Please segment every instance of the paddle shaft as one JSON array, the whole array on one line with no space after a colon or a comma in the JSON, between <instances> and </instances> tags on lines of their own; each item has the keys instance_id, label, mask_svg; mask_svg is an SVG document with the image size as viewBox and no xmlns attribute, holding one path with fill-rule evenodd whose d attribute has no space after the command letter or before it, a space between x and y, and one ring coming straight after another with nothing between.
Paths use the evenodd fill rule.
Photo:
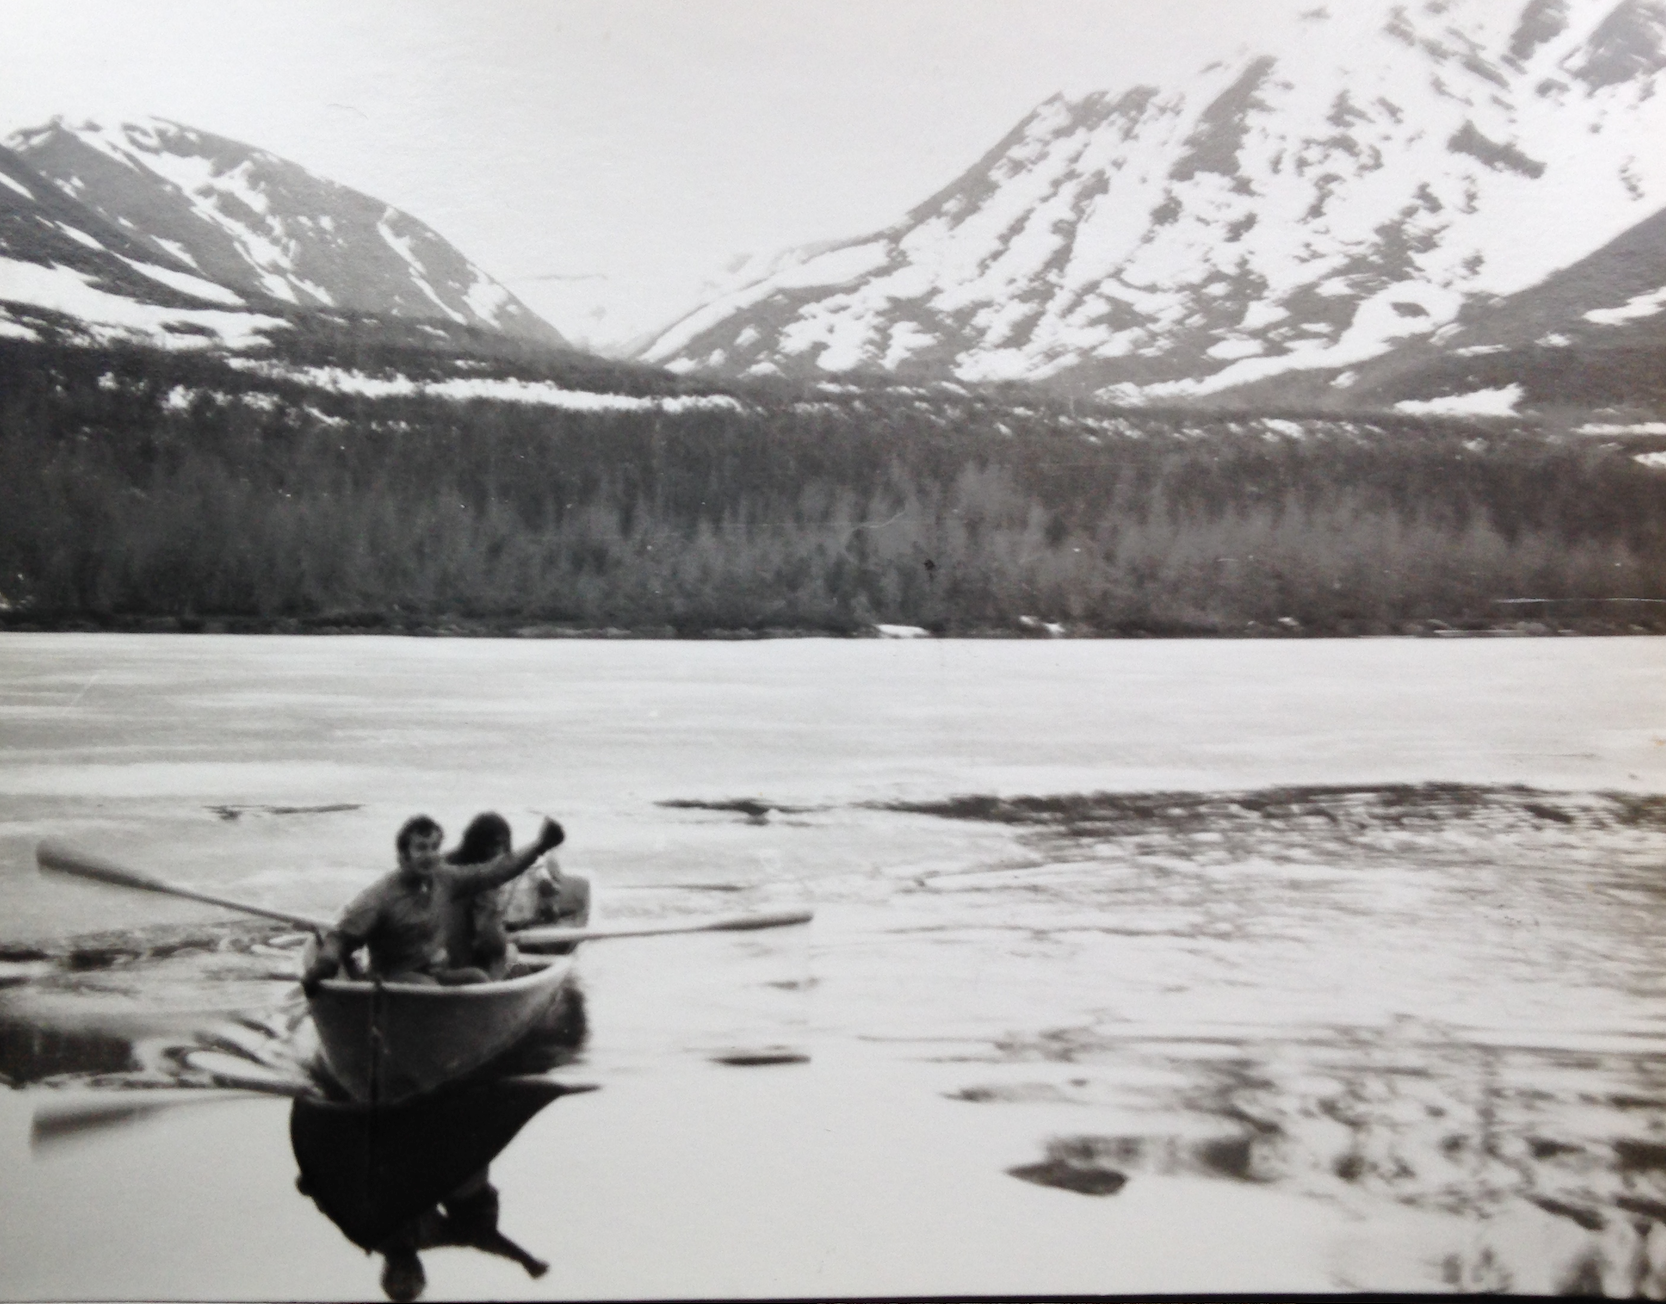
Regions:
<instances>
[{"instance_id":1,"label":"paddle shaft","mask_svg":"<svg viewBox=\"0 0 1666 1304\"><path fill-rule=\"evenodd\" d=\"M549 945L589 941L703 932L746 931L809 923L814 913L805 909L734 917L695 923L634 928L629 927L573 928L554 926L529 928L512 931L509 935L511 940L524 944Z\"/></svg>"},{"instance_id":2,"label":"paddle shaft","mask_svg":"<svg viewBox=\"0 0 1666 1304\"><path fill-rule=\"evenodd\" d=\"M57 841L41 841L36 850L37 864L44 869L123 887L169 895L282 921L320 933L331 928L329 922L191 889L175 884ZM516 941L541 945L702 932L747 931L802 924L811 921L812 912L803 910L739 916L684 924L641 927L564 928L558 926L518 930L511 935Z\"/></svg>"},{"instance_id":3,"label":"paddle shaft","mask_svg":"<svg viewBox=\"0 0 1666 1304\"><path fill-rule=\"evenodd\" d=\"M327 921L194 890L121 865L108 859L53 840L46 840L37 845L36 858L40 868L118 886L164 894L277 920L315 931L327 930L331 926Z\"/></svg>"}]
</instances>

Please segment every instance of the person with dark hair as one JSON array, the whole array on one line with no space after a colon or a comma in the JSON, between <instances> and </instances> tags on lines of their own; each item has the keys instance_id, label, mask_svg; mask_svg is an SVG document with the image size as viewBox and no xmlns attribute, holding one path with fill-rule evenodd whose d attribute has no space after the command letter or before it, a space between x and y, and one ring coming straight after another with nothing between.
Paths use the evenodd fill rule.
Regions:
<instances>
[{"instance_id":1,"label":"person with dark hair","mask_svg":"<svg viewBox=\"0 0 1666 1304\"><path fill-rule=\"evenodd\" d=\"M482 864L452 865L439 854L444 835L440 825L423 814L406 821L395 837L399 868L364 889L346 908L336 926L325 935L303 978L303 988L311 992L319 981L339 973L345 959L361 946L368 948L372 972L385 981L451 984L486 981L489 975L477 967L452 965L448 957L447 939L453 918L466 910L472 898L512 880L565 839L560 825L546 817L537 840L517 852L507 848Z\"/></svg>"},{"instance_id":2,"label":"person with dark hair","mask_svg":"<svg viewBox=\"0 0 1666 1304\"><path fill-rule=\"evenodd\" d=\"M480 892L449 914L446 930L447 955L450 966L479 968L493 978L501 978L510 966L509 949L503 911L504 899L508 886ZM508 851L513 843L509 822L495 812L482 812L469 823L458 847L444 856L451 865L471 865L489 862Z\"/></svg>"},{"instance_id":3,"label":"person with dark hair","mask_svg":"<svg viewBox=\"0 0 1666 1304\"><path fill-rule=\"evenodd\" d=\"M581 925L588 919L589 881L562 873L551 854L527 872L502 887L479 893L449 917L446 938L449 965L482 969L494 978L503 977L513 963L512 929L541 924L567 923ZM512 831L506 819L494 812L482 812L466 828L459 846L444 857L453 865L482 864L510 850Z\"/></svg>"}]
</instances>

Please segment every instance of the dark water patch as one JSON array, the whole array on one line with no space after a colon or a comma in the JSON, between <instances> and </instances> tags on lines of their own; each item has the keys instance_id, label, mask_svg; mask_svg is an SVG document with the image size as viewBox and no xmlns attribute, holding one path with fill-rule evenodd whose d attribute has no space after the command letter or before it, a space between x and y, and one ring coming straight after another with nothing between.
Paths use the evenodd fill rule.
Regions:
<instances>
[{"instance_id":1,"label":"dark water patch","mask_svg":"<svg viewBox=\"0 0 1666 1304\"><path fill-rule=\"evenodd\" d=\"M867 808L964 820L1051 826L1074 830L1110 831L1242 824L1247 815L1271 822L1310 818L1336 824L1399 826L1410 823L1441 822L1495 808L1524 812L1542 820L1569 823L1590 819L1629 824L1666 819L1666 799L1659 799L1662 811L1625 793L1573 794L1587 809L1574 813L1540 799L1549 794L1521 785L1432 784L1328 785L1271 788L1244 792L1104 792L1010 797L963 795L936 801L870 803Z\"/></svg>"},{"instance_id":2,"label":"dark water patch","mask_svg":"<svg viewBox=\"0 0 1666 1304\"><path fill-rule=\"evenodd\" d=\"M1575 817L1561 808L1538 802L1526 802L1523 807L1528 813L1540 819L1547 820L1563 824L1571 824L1575 823Z\"/></svg>"},{"instance_id":3,"label":"dark water patch","mask_svg":"<svg viewBox=\"0 0 1666 1304\"><path fill-rule=\"evenodd\" d=\"M1042 1162L1006 1169L1007 1173L1022 1180L1084 1194L1103 1196L1117 1193L1128 1182L1128 1176L1117 1165L1125 1165L1139 1157L1141 1147L1130 1139L1087 1136L1053 1138L1047 1144Z\"/></svg>"},{"instance_id":4,"label":"dark water patch","mask_svg":"<svg viewBox=\"0 0 1666 1304\"><path fill-rule=\"evenodd\" d=\"M1113 1195L1120 1191L1128 1180L1125 1174L1113 1170L1086 1168L1063 1162L1048 1161L1043 1163L1016 1167L1006 1170L1010 1175L1032 1183L1094 1196Z\"/></svg>"},{"instance_id":5,"label":"dark water patch","mask_svg":"<svg viewBox=\"0 0 1666 1304\"><path fill-rule=\"evenodd\" d=\"M670 809L699 810L721 813L746 815L751 823L766 823L772 814L805 814L821 808L794 806L752 798L721 799L720 800L674 799L662 800L655 803L659 807Z\"/></svg>"},{"instance_id":6,"label":"dark water patch","mask_svg":"<svg viewBox=\"0 0 1666 1304\"><path fill-rule=\"evenodd\" d=\"M1195 1150L1204 1169L1240 1181L1257 1180L1254 1175L1254 1137L1243 1136L1213 1139L1202 1143Z\"/></svg>"},{"instance_id":7,"label":"dark water patch","mask_svg":"<svg viewBox=\"0 0 1666 1304\"><path fill-rule=\"evenodd\" d=\"M256 804L226 804L210 805L205 808L225 821L235 821L246 815L285 816L350 812L362 809L362 805L355 803L335 803L330 804L307 806L291 806Z\"/></svg>"},{"instance_id":8,"label":"dark water patch","mask_svg":"<svg viewBox=\"0 0 1666 1304\"><path fill-rule=\"evenodd\" d=\"M1057 1084L1042 1082L988 1086L971 1086L945 1094L945 1098L972 1103L1057 1103L1074 1101L1073 1096Z\"/></svg>"},{"instance_id":9,"label":"dark water patch","mask_svg":"<svg viewBox=\"0 0 1666 1304\"><path fill-rule=\"evenodd\" d=\"M1638 829L1666 832L1666 798L1609 792L1549 792L1520 785L1424 784L1287 786L1236 792L1104 792L1007 797L973 794L939 800L872 803L870 809L1013 826L1046 862L1039 865L997 865L917 874L916 886L934 888L936 879L951 879L959 890L978 890L978 876L1020 873L1020 880L992 889L1030 895L1080 896L1088 890L1088 868L1137 865L1145 875L1171 874L1189 864L1219 865L1252 862L1263 879L1284 871L1298 877L1318 866L1492 864L1511 857L1623 866L1638 858L1638 847L1620 839ZM1095 892L1152 895L1163 886L1144 878L1134 881L1100 872ZM1622 869L1624 891L1659 895L1660 885ZM1073 885L1061 870L1086 860L1081 882ZM1046 882L1023 883L1024 870L1044 871ZM1603 836L1614 836L1613 855L1603 861Z\"/></svg>"},{"instance_id":10,"label":"dark water patch","mask_svg":"<svg viewBox=\"0 0 1666 1304\"><path fill-rule=\"evenodd\" d=\"M23 986L34 981L52 971L53 965L49 960L16 962L0 961L0 989Z\"/></svg>"},{"instance_id":11,"label":"dark water patch","mask_svg":"<svg viewBox=\"0 0 1666 1304\"><path fill-rule=\"evenodd\" d=\"M1616 1206L1629 1212L1666 1224L1666 1201L1632 1196L1620 1196L1615 1199Z\"/></svg>"},{"instance_id":12,"label":"dark water patch","mask_svg":"<svg viewBox=\"0 0 1666 1304\"><path fill-rule=\"evenodd\" d=\"M1136 1136L1079 1135L1053 1138L1047 1142L1042 1162L1005 1171L1024 1180L1095 1194L1108 1194L1120 1189L1133 1173L1200 1176L1246 1183L1261 1183L1269 1179L1257 1169L1254 1138L1229 1133L1198 1138L1168 1135Z\"/></svg>"},{"instance_id":13,"label":"dark water patch","mask_svg":"<svg viewBox=\"0 0 1666 1304\"><path fill-rule=\"evenodd\" d=\"M135 958L132 951L121 945L99 947L88 947L72 951L64 959L65 967L74 972L107 969L121 961Z\"/></svg>"},{"instance_id":14,"label":"dark water patch","mask_svg":"<svg viewBox=\"0 0 1666 1304\"><path fill-rule=\"evenodd\" d=\"M1565 1220L1595 1237L1587 1248L1610 1275L1630 1282L1629 1256L1657 1221L1666 1237L1666 1060L1647 1051L1600 1053L1470 1043L1440 1025L1404 1020L1384 1028L1336 1028L1282 1041L1143 1038L1093 1027L1053 1029L992 1044L996 1062L1067 1062L1078 1066L1070 1093L1048 1083L968 1086L950 1098L988 1104L1080 1100L1153 1120L1151 1132L1113 1137L1076 1137L1050 1143L1044 1164L1204 1177L1269 1186L1306 1196L1347 1200L1356 1209L1383 1200L1420 1210L1521 1227L1524 1207ZM1515 1253L1500 1239L1498 1255Z\"/></svg>"},{"instance_id":15,"label":"dark water patch","mask_svg":"<svg viewBox=\"0 0 1666 1304\"><path fill-rule=\"evenodd\" d=\"M1666 795L1626 793L1622 792L1605 792L1600 795L1612 803L1615 808L1617 821L1623 825L1666 828Z\"/></svg>"},{"instance_id":16,"label":"dark water patch","mask_svg":"<svg viewBox=\"0 0 1666 1304\"><path fill-rule=\"evenodd\" d=\"M811 1058L808 1054L782 1049L726 1052L711 1056L712 1062L735 1067L752 1067L809 1063Z\"/></svg>"},{"instance_id":17,"label":"dark water patch","mask_svg":"<svg viewBox=\"0 0 1666 1304\"><path fill-rule=\"evenodd\" d=\"M12 1085L24 1085L70 1074L118 1073L137 1068L133 1039L104 1030L41 1026L0 1014L0 1071Z\"/></svg>"},{"instance_id":18,"label":"dark water patch","mask_svg":"<svg viewBox=\"0 0 1666 1304\"><path fill-rule=\"evenodd\" d=\"M1613 1141L1613 1147L1619 1171L1623 1173L1645 1173L1666 1172L1666 1144L1622 1138Z\"/></svg>"},{"instance_id":19,"label":"dark water patch","mask_svg":"<svg viewBox=\"0 0 1666 1304\"><path fill-rule=\"evenodd\" d=\"M1551 1214L1569 1219L1585 1230L1594 1232L1601 1231L1606 1224L1602 1216L1592 1209L1574 1206L1546 1196L1529 1197L1533 1204Z\"/></svg>"}]
</instances>

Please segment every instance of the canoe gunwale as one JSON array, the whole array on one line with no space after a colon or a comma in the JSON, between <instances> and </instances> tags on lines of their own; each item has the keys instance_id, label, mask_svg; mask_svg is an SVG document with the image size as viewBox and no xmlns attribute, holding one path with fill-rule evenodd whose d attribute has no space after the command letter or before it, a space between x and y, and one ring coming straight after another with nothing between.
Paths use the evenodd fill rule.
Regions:
<instances>
[{"instance_id":1,"label":"canoe gunwale","mask_svg":"<svg viewBox=\"0 0 1666 1304\"><path fill-rule=\"evenodd\" d=\"M354 1099L385 1104L424 1094L469 1075L519 1042L556 1002L572 971L573 956L561 956L527 974L499 981L451 986L335 978L322 980L307 1002L327 1068Z\"/></svg>"},{"instance_id":2,"label":"canoe gunwale","mask_svg":"<svg viewBox=\"0 0 1666 1304\"><path fill-rule=\"evenodd\" d=\"M516 994L550 981L552 971L564 971L564 966L557 964L542 964L535 972L514 978L486 982L451 985L387 982L380 983L367 979L323 979L317 985L321 992L344 997L368 995L378 991L403 997L418 997L423 999L465 997L477 999Z\"/></svg>"}]
</instances>

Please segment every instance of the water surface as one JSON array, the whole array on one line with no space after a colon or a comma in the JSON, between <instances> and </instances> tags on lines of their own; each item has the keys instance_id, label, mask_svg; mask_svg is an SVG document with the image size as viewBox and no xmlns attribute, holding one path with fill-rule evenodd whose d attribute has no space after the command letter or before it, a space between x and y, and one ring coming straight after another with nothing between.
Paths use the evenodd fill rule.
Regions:
<instances>
[{"instance_id":1,"label":"water surface","mask_svg":"<svg viewBox=\"0 0 1666 1304\"><path fill-rule=\"evenodd\" d=\"M492 1166L503 1230L552 1267L543 1278L466 1247L424 1254L432 1297L581 1297L1498 1288L1666 1289L1666 982L1657 959L1666 832L1666 645L1644 639L1129 642L619 642L15 635L0 637L0 933L20 981L0 992L0 1053L25 1088L0 1094L0 1296L350 1299L376 1290L376 1266L295 1189L285 1101L202 1102L31 1147L28 1123L44 1093L87 1083L193 1083L204 1048L283 1064L284 939L195 906L36 876L33 842L63 836L181 881L325 916L392 859L392 831L419 808L458 831L476 809L498 808L526 835L546 811L568 826L563 866L593 878L598 919L672 918L814 904L810 928L587 945L579 963L590 1034L557 1079L600 1087L540 1111Z\"/></svg>"}]
</instances>

